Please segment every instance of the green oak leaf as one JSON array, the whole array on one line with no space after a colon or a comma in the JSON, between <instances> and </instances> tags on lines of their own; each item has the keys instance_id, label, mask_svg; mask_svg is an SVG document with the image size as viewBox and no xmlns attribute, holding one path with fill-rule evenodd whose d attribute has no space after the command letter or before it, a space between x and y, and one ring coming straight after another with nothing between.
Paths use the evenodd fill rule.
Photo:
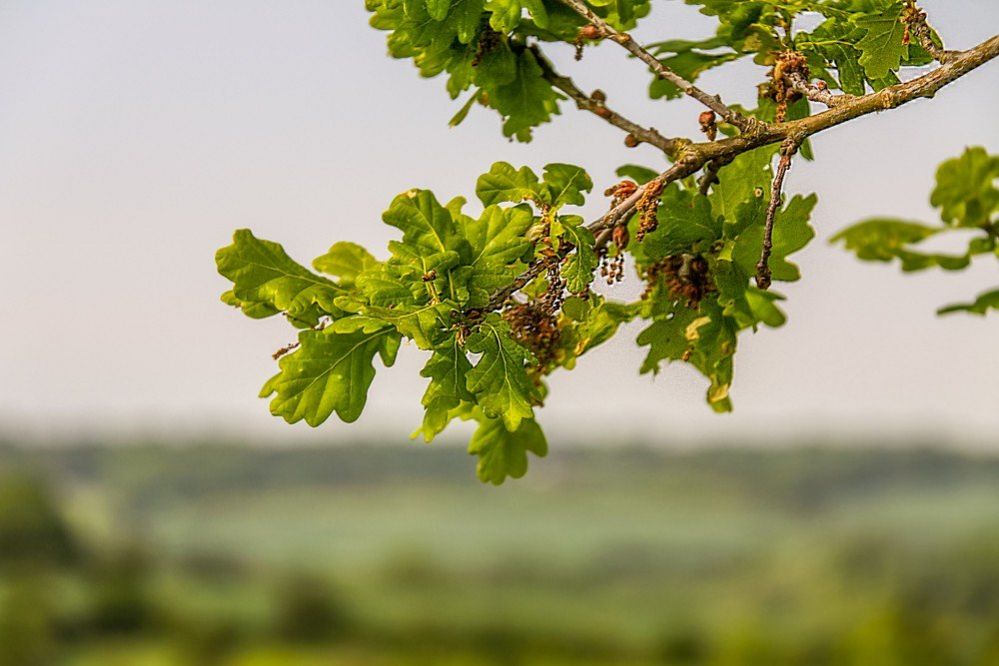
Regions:
<instances>
[{"instance_id":1,"label":"green oak leaf","mask_svg":"<svg viewBox=\"0 0 999 666\"><path fill-rule=\"evenodd\" d=\"M659 222L658 228L646 236L639 247L634 249L633 253L644 261L658 260L680 252L689 251L697 244L708 245L720 237L722 230L721 219L713 213L709 199L695 191L684 189L677 183L672 183L662 192L661 203L657 215Z\"/></svg>"},{"instance_id":2,"label":"green oak leaf","mask_svg":"<svg viewBox=\"0 0 999 666\"><path fill-rule=\"evenodd\" d=\"M434 77L443 73L448 75L447 90L453 100L474 85L477 89L452 120L452 124L460 123L476 100L498 111L502 117L504 135L525 142L530 141L534 127L550 120L552 115L558 113L558 101L564 98L544 78L541 68L530 49L512 49L508 34L522 29L545 30L551 13L544 0L432 0L432 4L424 0L366 0L366 8L373 13L371 25L377 29L389 31L388 42L390 56L397 58L411 58L423 77ZM503 35L493 48L483 50L479 48L484 16L488 16L490 27ZM531 20L522 20L525 8ZM564 13L565 8L554 8Z\"/></svg>"},{"instance_id":3,"label":"green oak leaf","mask_svg":"<svg viewBox=\"0 0 999 666\"><path fill-rule=\"evenodd\" d=\"M507 208L491 205L486 208L478 220L469 219L463 224L461 231L471 247L471 265L484 267L506 265L518 260L532 245L524 236L535 220L529 207L522 205Z\"/></svg>"},{"instance_id":4,"label":"green oak leaf","mask_svg":"<svg viewBox=\"0 0 999 666\"><path fill-rule=\"evenodd\" d=\"M450 322L449 315L456 307L455 303L445 301L413 306L404 306L396 305L392 307L362 306L358 309L359 313L392 325L400 334L414 342L420 349L429 350L434 348L449 327Z\"/></svg>"},{"instance_id":5,"label":"green oak leaf","mask_svg":"<svg viewBox=\"0 0 999 666\"><path fill-rule=\"evenodd\" d=\"M413 189L398 195L393 201L383 215L384 222L403 231L402 243L423 256L430 257L456 250L459 239L451 213L439 203L433 193L427 190Z\"/></svg>"},{"instance_id":6,"label":"green oak leaf","mask_svg":"<svg viewBox=\"0 0 999 666\"><path fill-rule=\"evenodd\" d=\"M948 270L959 270L969 266L970 260L969 255L948 255L918 252L913 246L944 231L944 227L931 227L917 223L891 219L875 218L860 222L840 231L830 239L831 243L842 242L846 249L855 253L859 259L866 261L889 262L896 259L900 262L902 270L908 272L922 270L933 267L938 267Z\"/></svg>"},{"instance_id":7,"label":"green oak leaf","mask_svg":"<svg viewBox=\"0 0 999 666\"><path fill-rule=\"evenodd\" d=\"M502 32L508 32L517 28L520 23L522 15L525 10L529 13L535 24L542 29L548 26L548 11L543 0L486 0L485 10L492 12L490 19L490 24L493 29Z\"/></svg>"},{"instance_id":8,"label":"green oak leaf","mask_svg":"<svg viewBox=\"0 0 999 666\"><path fill-rule=\"evenodd\" d=\"M452 6L450 16L454 22L456 34L461 44L471 44L479 31L485 0L448 0Z\"/></svg>"},{"instance_id":9,"label":"green oak leaf","mask_svg":"<svg viewBox=\"0 0 999 666\"><path fill-rule=\"evenodd\" d=\"M744 295L754 322L764 324L772 328L777 328L786 323L787 317L776 304L777 301L784 300L783 296L772 291L766 291L753 287L749 287Z\"/></svg>"},{"instance_id":10,"label":"green oak leaf","mask_svg":"<svg viewBox=\"0 0 999 666\"><path fill-rule=\"evenodd\" d=\"M453 128L458 126L465 120L476 102L481 102L481 95L478 91L470 95L463 105L459 109L451 118L448 122L448 126Z\"/></svg>"},{"instance_id":11,"label":"green oak leaf","mask_svg":"<svg viewBox=\"0 0 999 666\"><path fill-rule=\"evenodd\" d=\"M663 361L674 361L681 360L691 345L686 336L687 327L697 318L697 311L685 308L680 308L666 316L657 318L645 329L640 333L637 339L638 346L650 348L640 368L640 374L650 373L659 374Z\"/></svg>"},{"instance_id":12,"label":"green oak leaf","mask_svg":"<svg viewBox=\"0 0 999 666\"><path fill-rule=\"evenodd\" d=\"M425 5L430 16L437 21L441 21L446 18L450 7L450 0L425 0Z\"/></svg>"},{"instance_id":13,"label":"green oak leaf","mask_svg":"<svg viewBox=\"0 0 999 666\"><path fill-rule=\"evenodd\" d=\"M708 404L717 412L729 412L732 408L729 392L733 378L733 359L737 345L738 324L734 318L725 315L717 303L705 299L698 310L677 306L667 313L656 318L638 337L638 345L650 347L640 370L642 374L649 373L658 374L663 362L683 361L691 364L710 381L707 396Z\"/></svg>"},{"instance_id":14,"label":"green oak leaf","mask_svg":"<svg viewBox=\"0 0 999 666\"><path fill-rule=\"evenodd\" d=\"M366 401L367 392L375 373L373 358L378 354L386 367L393 365L401 338L392 328L369 317L344 317L323 330L306 330L299 333L299 349L282 357L279 362L280 372L267 381L260 393L260 397L274 396L270 403L271 413L293 423L304 420L312 427L320 425L334 412L345 422L353 422L361 415Z\"/></svg>"},{"instance_id":15,"label":"green oak leaf","mask_svg":"<svg viewBox=\"0 0 999 666\"><path fill-rule=\"evenodd\" d=\"M465 283L467 294L467 304L471 307L481 307L485 305L493 292L507 285L522 269L524 265L521 260L532 248L531 242L527 240L526 233L533 224L535 219L529 207L522 205L505 208L491 204L483 212L478 221L470 218L461 222L461 230L471 247L471 260L456 273L456 280Z\"/></svg>"},{"instance_id":16,"label":"green oak leaf","mask_svg":"<svg viewBox=\"0 0 999 666\"><path fill-rule=\"evenodd\" d=\"M525 166L517 169L505 162L495 162L489 171L479 177L476 186L476 194L485 207L506 202L519 203L526 200L540 200L541 190L539 178L531 169Z\"/></svg>"},{"instance_id":17,"label":"green oak leaf","mask_svg":"<svg viewBox=\"0 0 999 666\"><path fill-rule=\"evenodd\" d=\"M586 171L580 167L568 164L553 163L545 166L543 179L544 183L544 190L543 201L556 209L566 205L582 206L585 202L585 194L593 189L593 183Z\"/></svg>"},{"instance_id":18,"label":"green oak leaf","mask_svg":"<svg viewBox=\"0 0 999 666\"><path fill-rule=\"evenodd\" d=\"M531 51L525 49L517 57L517 70L515 79L511 82L489 91L489 103L504 117L503 132L505 136L514 138L522 142L529 142L532 137L532 128L551 120L552 116L559 113L558 103L563 97L544 79L542 70Z\"/></svg>"},{"instance_id":19,"label":"green oak leaf","mask_svg":"<svg viewBox=\"0 0 999 666\"><path fill-rule=\"evenodd\" d=\"M864 73L863 69L859 62L857 51L841 44L832 44L827 47L827 56L831 62L835 64L838 77L838 85L843 92L857 96L863 95L866 91Z\"/></svg>"},{"instance_id":20,"label":"green oak leaf","mask_svg":"<svg viewBox=\"0 0 999 666\"><path fill-rule=\"evenodd\" d=\"M939 309L937 314L942 315L960 312L985 316L989 310L995 310L999 311L999 289L995 289L980 295L971 303L949 305Z\"/></svg>"},{"instance_id":21,"label":"green oak leaf","mask_svg":"<svg viewBox=\"0 0 999 666\"><path fill-rule=\"evenodd\" d=\"M862 53L855 46L867 32L864 28L859 27L847 18L838 16L827 19L810 32L795 34L795 47L807 56L812 75L823 80L834 88L838 87L845 93L859 96L866 92L866 84L865 70L859 62ZM835 69L836 77L830 72Z\"/></svg>"},{"instance_id":22,"label":"green oak leaf","mask_svg":"<svg viewBox=\"0 0 999 666\"><path fill-rule=\"evenodd\" d=\"M223 303L232 307L239 308L247 316L254 319L268 318L280 312L266 302L262 301L252 302L242 300L236 297L232 290L227 290L221 294L220 299ZM304 320L300 320L300 327L311 326L312 324Z\"/></svg>"},{"instance_id":23,"label":"green oak leaf","mask_svg":"<svg viewBox=\"0 0 999 666\"><path fill-rule=\"evenodd\" d=\"M786 321L786 316L775 303L784 298L773 291L763 291L750 284L750 275L743 269L730 261L718 260L714 263L712 274L718 293L718 303L723 309L723 314L733 319L740 330L748 328L757 329L760 324L775 327L782 326Z\"/></svg>"},{"instance_id":24,"label":"green oak leaf","mask_svg":"<svg viewBox=\"0 0 999 666\"><path fill-rule=\"evenodd\" d=\"M736 351L738 327L732 318L724 316L717 306L705 303L701 309L707 313L692 321L684 333L691 346L689 362L711 381L707 393L707 401L715 412L728 412L733 409L729 394L734 372L733 359Z\"/></svg>"},{"instance_id":25,"label":"green oak leaf","mask_svg":"<svg viewBox=\"0 0 999 666\"><path fill-rule=\"evenodd\" d=\"M566 282L567 289L573 293L585 292L593 280L593 275L599 263L599 259L594 248L595 241L593 233L583 225L582 218L575 216L565 216L560 218L563 228L563 237L573 244L576 250L569 255L564 264L561 273Z\"/></svg>"},{"instance_id":26,"label":"green oak leaf","mask_svg":"<svg viewBox=\"0 0 999 666\"><path fill-rule=\"evenodd\" d=\"M786 260L789 255L805 247L816 234L809 222L811 212L817 202L817 196L812 194L807 197L795 196L781 209L777 212L773 228L773 248L769 263L773 279L779 281L795 281L801 278L798 266ZM748 210L756 210L754 223L740 232L735 240L732 255L733 261L748 274L755 274L756 265L759 260L763 237L763 226L765 218L765 208L761 199L758 203L751 202L743 205Z\"/></svg>"},{"instance_id":27,"label":"green oak leaf","mask_svg":"<svg viewBox=\"0 0 999 666\"><path fill-rule=\"evenodd\" d=\"M313 267L319 272L339 278L339 284L345 287L353 285L361 273L378 265L378 261L362 246L349 242L339 242L331 246L327 253L313 260Z\"/></svg>"},{"instance_id":28,"label":"green oak leaf","mask_svg":"<svg viewBox=\"0 0 999 666\"><path fill-rule=\"evenodd\" d=\"M960 157L943 162L938 169L936 176L936 185L931 194L931 205L941 209L941 219L948 224L965 227L981 227L989 225L999 208L999 189L996 185L999 174L999 155L990 155L983 147L970 147Z\"/></svg>"},{"instance_id":29,"label":"green oak leaf","mask_svg":"<svg viewBox=\"0 0 999 666\"><path fill-rule=\"evenodd\" d=\"M368 303L374 306L387 307L409 306L420 305L425 301L427 296L426 291L422 284L414 287L414 281L403 276L397 266L387 264L375 267L361 273L357 279L357 286Z\"/></svg>"},{"instance_id":30,"label":"green oak leaf","mask_svg":"<svg viewBox=\"0 0 999 666\"><path fill-rule=\"evenodd\" d=\"M483 417L468 446L469 453L479 457L475 473L481 481L498 485L504 482L506 478L522 478L526 472L528 465L528 452L540 457L547 455L548 447L543 431L534 419L524 419L513 431L506 428L502 419Z\"/></svg>"},{"instance_id":31,"label":"green oak leaf","mask_svg":"<svg viewBox=\"0 0 999 666\"><path fill-rule=\"evenodd\" d=\"M421 427L417 432L428 442L445 429L452 417L454 410L464 402L471 402L475 399L466 386L468 371L473 368L455 335L449 342L435 349L432 356L421 372L421 376L429 378L430 382L422 399L425 414Z\"/></svg>"},{"instance_id":32,"label":"green oak leaf","mask_svg":"<svg viewBox=\"0 0 999 666\"><path fill-rule=\"evenodd\" d=\"M491 13L489 19L490 27L496 31L505 33L514 30L520 23L522 11L521 5L519 0L487 0L485 4L485 9Z\"/></svg>"},{"instance_id":33,"label":"green oak leaf","mask_svg":"<svg viewBox=\"0 0 999 666\"><path fill-rule=\"evenodd\" d=\"M567 369L573 369L579 357L613 337L621 324L631 321L638 313L638 304L628 304L606 300L601 296L591 293L586 297L573 296L565 300L562 310L560 345L562 352L558 361L561 366Z\"/></svg>"},{"instance_id":34,"label":"green oak leaf","mask_svg":"<svg viewBox=\"0 0 999 666\"><path fill-rule=\"evenodd\" d=\"M588 4L593 7L596 13L601 16L610 24L618 30L629 30L635 26L637 18L645 17L650 11L650 0L588 0Z\"/></svg>"},{"instance_id":35,"label":"green oak leaf","mask_svg":"<svg viewBox=\"0 0 999 666\"><path fill-rule=\"evenodd\" d=\"M516 431L523 420L534 418L533 405L539 402L539 389L528 376L526 365L534 362L534 356L512 338L508 324L494 312L484 320L477 331L467 339L466 347L470 352L481 355L476 365L467 374L467 387L476 397L477 402L488 417L501 419L509 431Z\"/></svg>"},{"instance_id":36,"label":"green oak leaf","mask_svg":"<svg viewBox=\"0 0 999 666\"><path fill-rule=\"evenodd\" d=\"M773 174L771 164L779 148L775 146L765 146L739 155L732 163L721 168L718 173L719 181L712 189L709 197L714 214L723 218L728 222L734 222L739 205L751 200L763 197L770 189Z\"/></svg>"},{"instance_id":37,"label":"green oak leaf","mask_svg":"<svg viewBox=\"0 0 999 666\"><path fill-rule=\"evenodd\" d=\"M720 22L733 26L737 32L743 32L751 25L764 17L764 12L773 12L772 8L767 6L775 3L764 2L753 0L685 0L686 4L700 6L700 12L709 16L716 16Z\"/></svg>"},{"instance_id":38,"label":"green oak leaf","mask_svg":"<svg viewBox=\"0 0 999 666\"><path fill-rule=\"evenodd\" d=\"M902 20L903 3L899 1L883 2L879 12L854 19L856 24L867 31L864 36L856 45L861 52L859 63L864 68L867 78L873 80L882 79L890 73L898 70L902 61L908 57L908 47L903 42L905 26Z\"/></svg>"},{"instance_id":39,"label":"green oak leaf","mask_svg":"<svg viewBox=\"0 0 999 666\"><path fill-rule=\"evenodd\" d=\"M935 188L931 195L931 203L940 209L944 225L931 226L902 220L879 218L865 220L844 229L830 239L832 243L841 243L861 260L884 262L898 260L903 271L917 271L932 268L954 271L967 268L974 257L989 254L999 257L999 222L994 217L999 208L999 190L995 187L999 174L999 156L992 156L982 147L967 148L960 157L945 161L938 169ZM920 244L943 233L956 232L965 239L969 230L979 230L979 234L969 238L966 252L958 255L921 251ZM949 305L939 309L938 314L961 312L983 315L999 304L999 289L982 294L972 302Z\"/></svg>"},{"instance_id":40,"label":"green oak leaf","mask_svg":"<svg viewBox=\"0 0 999 666\"><path fill-rule=\"evenodd\" d=\"M557 209L565 205L582 205L586 202L584 193L592 191L593 182L583 168L574 165L554 163L545 166L543 180L539 180L538 176L527 166L517 169L505 162L494 163L489 171L478 178L476 189L477 195L485 206L506 202L518 203L527 201Z\"/></svg>"},{"instance_id":41,"label":"green oak leaf","mask_svg":"<svg viewBox=\"0 0 999 666\"><path fill-rule=\"evenodd\" d=\"M345 292L340 286L326 278L316 275L290 258L280 244L256 238L249 229L239 229L234 234L232 244L219 250L215 255L219 273L233 282L233 288L223 295L223 302L240 308L247 315L253 318L264 318L284 311L293 323L300 326L314 326L323 313L338 317L340 313L333 301Z\"/></svg>"},{"instance_id":42,"label":"green oak leaf","mask_svg":"<svg viewBox=\"0 0 999 666\"><path fill-rule=\"evenodd\" d=\"M517 78L517 57L508 44L504 42L481 55L477 64L474 68L474 81L476 85L487 90L494 90L499 86L509 84Z\"/></svg>"}]
</instances>

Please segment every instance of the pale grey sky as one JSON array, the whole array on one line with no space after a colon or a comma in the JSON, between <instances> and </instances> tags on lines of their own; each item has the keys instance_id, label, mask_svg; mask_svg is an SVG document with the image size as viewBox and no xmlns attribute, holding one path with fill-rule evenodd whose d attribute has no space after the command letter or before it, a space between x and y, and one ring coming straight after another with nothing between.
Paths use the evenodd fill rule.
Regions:
<instances>
[{"instance_id":1,"label":"pale grey sky","mask_svg":"<svg viewBox=\"0 0 999 666\"><path fill-rule=\"evenodd\" d=\"M619 132L565 104L560 122L540 128L532 144L507 144L492 113L476 109L460 129L446 127L455 106L443 93L443 80L420 80L410 62L385 58L384 34L369 28L361 0L0 0L0 276L7 295L0 306L0 427L47 433L128 430L165 432L233 429L271 439L335 441L376 434L402 442L420 419L422 353L406 348L395 368L378 372L363 419L350 426L331 421L316 432L272 418L255 392L274 368L269 353L293 338L283 321L250 322L217 300L227 283L215 273L213 254L239 226L280 242L304 264L336 240L360 241L381 256L394 231L380 223L380 214L395 193L415 186L433 188L442 198L473 193L475 178L496 159L539 167L550 161L579 163L591 170L600 191L613 181L612 169L627 160L662 165L653 151L624 149ZM790 192L819 192L813 221L820 237L798 257L805 279L786 286L788 325L741 338L733 392L736 414L716 417L703 402L704 380L677 365L653 380L636 374L643 353L634 344L637 327L588 357L574 373L557 375L541 418L554 445L588 436L611 418L617 432L669 442L758 434L882 432L902 438L929 432L999 444L999 318L934 317L934 308L999 284L995 261L958 275L903 276L893 267L861 264L825 242L837 229L871 214L933 220L927 200L936 164L975 143L999 150L999 63L992 63L928 100L831 131L814 140L818 161L796 164L786 184ZM666 104L643 98L649 75L612 45L604 45L576 64L568 46L556 50L558 63L586 88L602 87L618 109L669 134L695 133L698 108L688 101ZM923 5L951 48L967 48L999 30L999 4L991 0L924 0ZM711 23L677 0L658 0L641 38L704 36ZM740 66L704 79L705 88L748 103L762 70Z\"/></svg>"}]
</instances>

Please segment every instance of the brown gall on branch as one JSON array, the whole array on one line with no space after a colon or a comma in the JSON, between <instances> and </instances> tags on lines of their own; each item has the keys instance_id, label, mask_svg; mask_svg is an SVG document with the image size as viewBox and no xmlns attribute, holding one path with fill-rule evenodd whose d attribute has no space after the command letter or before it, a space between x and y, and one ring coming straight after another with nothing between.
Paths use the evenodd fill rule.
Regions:
<instances>
[{"instance_id":1,"label":"brown gall on branch","mask_svg":"<svg viewBox=\"0 0 999 666\"><path fill-rule=\"evenodd\" d=\"M542 71L542 76L554 87L567 95L576 102L577 107L595 114L612 125L627 132L637 142L646 143L653 146L672 157L683 144L683 140L664 137L653 128L646 128L628 119L606 106L606 97L598 91L589 96L576 86L571 78L559 74L537 45L533 45L529 47Z\"/></svg>"},{"instance_id":2,"label":"brown gall on branch","mask_svg":"<svg viewBox=\"0 0 999 666\"><path fill-rule=\"evenodd\" d=\"M719 97L710 95L674 72L663 64L650 52L634 41L628 33L619 32L597 15L581 0L561 0L562 3L588 21L590 25L596 28L601 36L613 40L643 62L660 78L668 81L679 88L683 93L699 101L717 114L722 120L731 124L744 132L756 129L762 122L755 119L743 116L724 104Z\"/></svg>"},{"instance_id":3,"label":"brown gall on branch","mask_svg":"<svg viewBox=\"0 0 999 666\"><path fill-rule=\"evenodd\" d=\"M999 34L970 49L961 52L937 69L910 81L885 88L877 92L852 98L821 113L804 118L775 125L759 124L752 132L711 142L686 144L679 150L676 162L668 169L588 226L596 237L595 248L599 250L610 240L613 226L621 219L625 219L632 214L647 186L661 187L693 174L712 161L720 163L759 147L791 140L798 146L808 137L869 114L895 108L921 98L932 98L939 90L999 56ZM524 287L546 267L535 262L510 285L494 294L485 308L464 313L470 321L483 313L500 308L512 294Z\"/></svg>"},{"instance_id":4,"label":"brown gall on branch","mask_svg":"<svg viewBox=\"0 0 999 666\"><path fill-rule=\"evenodd\" d=\"M766 214L761 254L760 260L757 264L756 283L760 289L767 290L771 286L772 278L769 262L773 246L772 238L776 215L780 207L785 176L791 165L792 158L799 146L799 142L789 138L783 142L780 154L780 159L772 182L771 197Z\"/></svg>"}]
</instances>

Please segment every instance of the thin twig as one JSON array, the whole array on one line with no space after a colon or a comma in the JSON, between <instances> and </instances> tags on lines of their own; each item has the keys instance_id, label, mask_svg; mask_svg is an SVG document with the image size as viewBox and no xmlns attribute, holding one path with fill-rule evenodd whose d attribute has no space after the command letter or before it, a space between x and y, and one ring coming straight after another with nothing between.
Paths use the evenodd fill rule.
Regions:
<instances>
[{"instance_id":1,"label":"thin twig","mask_svg":"<svg viewBox=\"0 0 999 666\"><path fill-rule=\"evenodd\" d=\"M578 108L591 112L611 124L623 130L639 141L650 144L672 157L685 140L665 137L653 128L647 128L635 123L609 108L603 101L587 94L577 87L571 78L559 74L537 45L529 46L542 70L543 77L552 85L566 94L576 102Z\"/></svg>"},{"instance_id":2,"label":"thin twig","mask_svg":"<svg viewBox=\"0 0 999 666\"><path fill-rule=\"evenodd\" d=\"M909 0L902 14L902 20L907 26L910 37L914 36L921 47L932 57L941 64L945 64L960 56L963 52L947 50L937 45L932 36L932 30L928 24L926 13L918 8L914 1Z\"/></svg>"},{"instance_id":3,"label":"thin twig","mask_svg":"<svg viewBox=\"0 0 999 666\"><path fill-rule=\"evenodd\" d=\"M781 203L783 183L787 172L791 165L791 160L798 147L798 143L792 139L788 139L782 144L781 154L772 183L771 196L765 219L761 256L757 266L756 283L759 288L765 290L771 286L772 278L769 262L773 246L772 237L776 215Z\"/></svg>"},{"instance_id":4,"label":"thin twig","mask_svg":"<svg viewBox=\"0 0 999 666\"><path fill-rule=\"evenodd\" d=\"M277 360L298 348L300 346L300 342L294 342L286 345L282 347L272 354L272 359Z\"/></svg>"},{"instance_id":5,"label":"thin twig","mask_svg":"<svg viewBox=\"0 0 999 666\"><path fill-rule=\"evenodd\" d=\"M668 81L679 88L683 93L695 99L716 113L723 120L745 132L753 129L762 123L758 120L741 115L723 103L719 96L708 94L667 67L649 51L633 40L630 34L618 31L596 14L581 0L561 0L561 2L599 29L604 36L616 42L642 61L660 78Z\"/></svg>"},{"instance_id":6,"label":"thin twig","mask_svg":"<svg viewBox=\"0 0 999 666\"><path fill-rule=\"evenodd\" d=\"M698 182L700 194L705 195L709 193L712 186L720 182L718 174L719 170L724 166L732 162L735 156L715 159L708 162L704 165L704 171L702 176Z\"/></svg>"},{"instance_id":7,"label":"thin twig","mask_svg":"<svg viewBox=\"0 0 999 666\"><path fill-rule=\"evenodd\" d=\"M712 142L691 144L684 152L695 155L704 162L723 156L737 155L761 146L778 143L789 137L796 137L802 140L807 137L869 114L895 108L921 98L932 98L939 90L999 56L999 34L962 53L959 56L934 70L912 80L887 87L879 91L856 97L845 103L808 117L779 124L768 124L753 134L741 135Z\"/></svg>"},{"instance_id":8,"label":"thin twig","mask_svg":"<svg viewBox=\"0 0 999 666\"><path fill-rule=\"evenodd\" d=\"M824 104L830 108L847 104L858 98L848 94L835 94L828 89L811 83L799 72L791 72L786 75L786 80L794 91L803 95L811 101Z\"/></svg>"}]
</instances>

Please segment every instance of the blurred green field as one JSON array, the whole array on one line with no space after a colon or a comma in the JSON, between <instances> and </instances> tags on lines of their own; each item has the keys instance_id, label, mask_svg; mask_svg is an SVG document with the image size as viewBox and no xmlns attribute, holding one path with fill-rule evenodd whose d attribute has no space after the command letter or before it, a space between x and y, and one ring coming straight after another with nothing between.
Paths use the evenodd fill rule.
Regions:
<instances>
[{"instance_id":1,"label":"blurred green field","mask_svg":"<svg viewBox=\"0 0 999 666\"><path fill-rule=\"evenodd\" d=\"M999 664L999 458L930 449L800 447L776 450L711 449L682 453L641 449L578 448L535 463L525 479L496 488L474 482L468 455L449 447L359 445L323 448L256 448L237 444L23 447L12 441L0 448L0 663L143 664Z\"/></svg>"}]
</instances>

